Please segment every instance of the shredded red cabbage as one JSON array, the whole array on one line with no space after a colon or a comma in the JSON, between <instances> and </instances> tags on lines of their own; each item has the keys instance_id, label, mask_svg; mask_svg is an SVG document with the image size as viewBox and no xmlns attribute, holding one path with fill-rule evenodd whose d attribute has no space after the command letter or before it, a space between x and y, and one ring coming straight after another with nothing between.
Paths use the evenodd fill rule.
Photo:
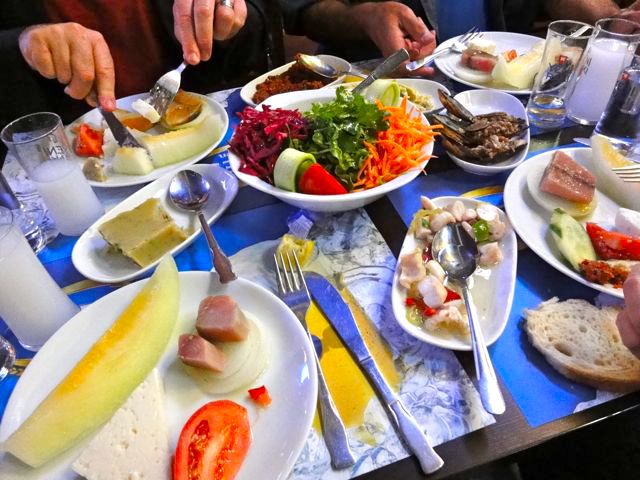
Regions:
<instances>
[{"instance_id":1,"label":"shredded red cabbage","mask_svg":"<svg viewBox=\"0 0 640 480\"><path fill-rule=\"evenodd\" d=\"M273 109L264 104L261 111L248 106L238 114L241 120L230 142L230 150L241 158L240 171L260 178L273 184L273 170L278 156L285 148L289 147L292 140L303 140L307 138L309 128L308 122L298 110Z\"/></svg>"}]
</instances>

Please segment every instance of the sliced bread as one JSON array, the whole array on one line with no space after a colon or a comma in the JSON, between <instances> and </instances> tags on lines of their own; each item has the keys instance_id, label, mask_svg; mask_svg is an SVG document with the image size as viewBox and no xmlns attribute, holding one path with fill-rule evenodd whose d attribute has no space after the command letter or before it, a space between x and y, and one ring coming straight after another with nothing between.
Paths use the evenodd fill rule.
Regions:
<instances>
[{"instance_id":1,"label":"sliced bread","mask_svg":"<svg viewBox=\"0 0 640 480\"><path fill-rule=\"evenodd\" d=\"M583 300L572 299L561 302L555 297L539 305L536 309L523 311L526 320L525 327L530 341L545 357L553 367L566 377L602 390L627 392L640 388L640 361L623 345L614 321L619 310L613 307L599 308Z\"/></svg>"}]
</instances>

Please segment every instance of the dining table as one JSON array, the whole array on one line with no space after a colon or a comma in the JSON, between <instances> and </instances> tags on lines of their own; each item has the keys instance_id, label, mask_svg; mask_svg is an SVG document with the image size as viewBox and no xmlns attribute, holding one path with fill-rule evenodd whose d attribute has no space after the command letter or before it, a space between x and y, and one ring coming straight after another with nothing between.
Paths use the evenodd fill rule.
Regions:
<instances>
[{"instance_id":1,"label":"dining table","mask_svg":"<svg viewBox=\"0 0 640 480\"><path fill-rule=\"evenodd\" d=\"M518 455L545 442L640 405L640 392L623 395L599 391L564 378L531 346L522 327L524 309L533 308L552 297L595 300L599 292L573 281L549 266L519 240L515 294L508 322L503 334L489 349L506 403L506 413L493 416L484 411L473 383L475 376L472 352L450 351L427 345L401 332L391 313L391 280L395 264L414 212L420 207L420 197L459 196L479 199L503 208L502 190L510 172L492 176L473 175L457 167L437 145L433 157L420 175L411 182L363 208L350 212L323 214L303 211L242 184L234 201L212 227L220 246L230 257L240 276L253 276L251 265L263 250L261 245L273 246L282 235L290 231L310 235L334 271L325 273L337 274L369 317L389 351L400 379L395 384L399 394L427 431L445 465L427 478L446 479L500 463L518 460ZM371 403L359 415L374 440L360 442L355 467L336 473L317 460L325 454L317 445L306 447L289 478L382 480L396 477L409 480L425 478L417 461L407 453L386 420L380 419ZM83 277L74 267L70 256L77 237L57 236L38 256L57 283L80 307L89 304L123 286L96 283ZM573 139L590 136L593 128L566 122L561 128L545 132L532 126L528 158L548 150L581 146ZM229 131L220 145L201 161L229 169L228 142L238 121L237 113L246 107L237 88L209 94L225 107L230 119ZM175 257L179 271L212 269L205 240L202 235L189 247ZM107 211L135 191L139 187L95 189ZM22 370L16 370L0 383L0 419ZM22 348L8 328L0 320L0 331L17 349L18 365L25 365L34 354ZM431 79L441 83L455 93L468 89L437 71ZM262 279L264 284L274 289L275 279ZM365 70L376 62L365 62L359 66ZM353 432L362 432L362 425L353 425Z\"/></svg>"}]
</instances>

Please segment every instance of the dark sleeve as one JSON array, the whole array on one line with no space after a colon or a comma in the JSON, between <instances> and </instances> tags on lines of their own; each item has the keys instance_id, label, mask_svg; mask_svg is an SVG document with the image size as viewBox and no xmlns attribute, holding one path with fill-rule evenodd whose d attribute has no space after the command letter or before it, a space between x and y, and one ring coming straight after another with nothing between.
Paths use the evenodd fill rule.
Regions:
<instances>
[{"instance_id":1,"label":"dark sleeve","mask_svg":"<svg viewBox=\"0 0 640 480\"><path fill-rule=\"evenodd\" d=\"M304 11L310 6L318 1L323 1L321 0L277 0L279 3L282 11L285 31L289 34L294 35L304 35L303 22L302 20Z\"/></svg>"}]
</instances>

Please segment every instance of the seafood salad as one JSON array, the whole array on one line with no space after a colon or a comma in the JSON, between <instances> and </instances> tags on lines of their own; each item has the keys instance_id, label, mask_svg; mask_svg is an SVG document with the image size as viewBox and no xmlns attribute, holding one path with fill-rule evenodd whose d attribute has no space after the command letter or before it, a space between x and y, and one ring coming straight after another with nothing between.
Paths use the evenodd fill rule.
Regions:
<instances>
[{"instance_id":1,"label":"seafood salad","mask_svg":"<svg viewBox=\"0 0 640 480\"><path fill-rule=\"evenodd\" d=\"M421 201L422 208L415 214L408 233L414 236L416 243L416 248L400 257L399 264L400 269L399 284L407 290L406 303L408 321L430 332L444 332L465 337L469 335L469 330L466 309L457 286L445 280L445 272L437 261L432 258L431 246L435 234L449 223L461 223L467 232L476 240L480 256L478 262L480 267L489 268L500 263L503 257L499 242L506 233L507 225L501 221L498 209L490 204L480 204L475 208L467 208L459 199L439 209L429 198L422 196Z\"/></svg>"},{"instance_id":2,"label":"seafood salad","mask_svg":"<svg viewBox=\"0 0 640 480\"><path fill-rule=\"evenodd\" d=\"M474 115L470 112L459 102L442 90L438 90L439 99L447 111L447 114L434 114L429 116L429 121L433 124L442 124L440 131L443 145L447 152L470 162L485 164L492 164L502 161L511 156L527 145L527 141L525 137L528 127L525 119L515 117L504 112L496 112L480 115Z\"/></svg>"}]
</instances>

